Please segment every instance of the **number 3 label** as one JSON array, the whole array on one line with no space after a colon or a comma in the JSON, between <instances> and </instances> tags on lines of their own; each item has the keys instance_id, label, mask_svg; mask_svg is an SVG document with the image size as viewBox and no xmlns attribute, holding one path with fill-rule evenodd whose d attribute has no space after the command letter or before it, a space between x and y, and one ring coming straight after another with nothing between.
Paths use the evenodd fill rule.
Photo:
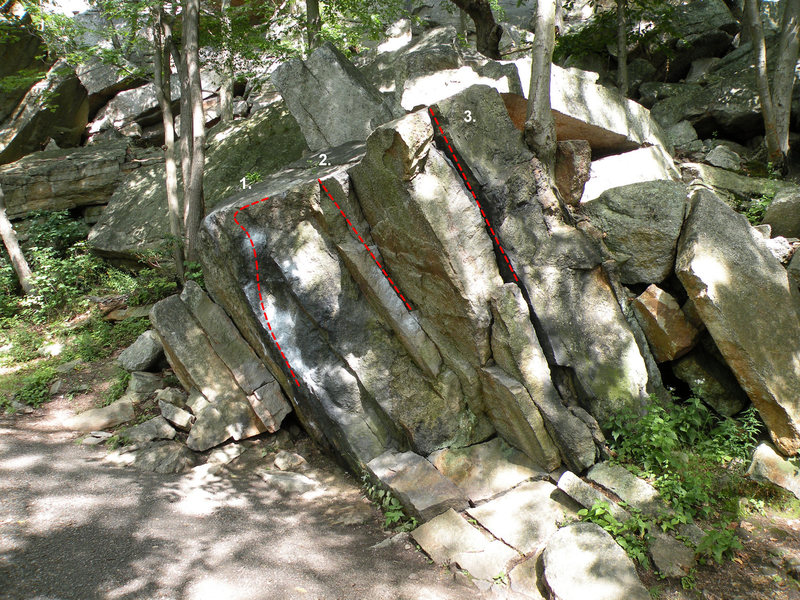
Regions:
<instances>
[{"instance_id":1,"label":"number 3 label","mask_svg":"<svg viewBox=\"0 0 800 600\"><path fill-rule=\"evenodd\" d=\"M470 123L475 121L473 118L470 110L465 110L464 113L464 122Z\"/></svg>"}]
</instances>

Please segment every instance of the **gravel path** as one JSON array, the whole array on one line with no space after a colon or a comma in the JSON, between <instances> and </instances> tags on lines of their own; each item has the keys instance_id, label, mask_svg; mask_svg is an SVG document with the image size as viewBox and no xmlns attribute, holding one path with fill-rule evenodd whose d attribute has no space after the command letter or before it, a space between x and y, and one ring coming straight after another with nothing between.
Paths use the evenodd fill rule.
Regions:
<instances>
[{"instance_id":1,"label":"gravel path","mask_svg":"<svg viewBox=\"0 0 800 600\"><path fill-rule=\"evenodd\" d=\"M456 600L481 598L476 589L453 579L449 571L431 564L407 542L376 550L370 547L387 537L380 527L379 513L360 497L358 487L333 464L311 474L323 484L315 491L299 495L269 484L245 464L212 475L201 470L182 475L160 475L103 464L104 451L75 444L74 435L49 431L35 416L0 417L0 597L6 600L181 599L193 600L284 599Z\"/></svg>"}]
</instances>

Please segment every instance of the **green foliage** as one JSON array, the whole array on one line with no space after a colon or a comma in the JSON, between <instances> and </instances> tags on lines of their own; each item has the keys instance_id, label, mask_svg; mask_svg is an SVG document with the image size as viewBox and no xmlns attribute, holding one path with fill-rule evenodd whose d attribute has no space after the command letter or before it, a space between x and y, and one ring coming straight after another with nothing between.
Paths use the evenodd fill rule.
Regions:
<instances>
[{"instance_id":1,"label":"green foliage","mask_svg":"<svg viewBox=\"0 0 800 600\"><path fill-rule=\"evenodd\" d=\"M24 376L21 380L21 387L14 395L15 399L20 402L34 407L38 407L49 399L49 389L50 383L55 375L55 370L50 366L39 368L30 374Z\"/></svg>"},{"instance_id":2,"label":"green foliage","mask_svg":"<svg viewBox=\"0 0 800 600\"><path fill-rule=\"evenodd\" d=\"M23 363L34 359L39 356L38 349L43 343L43 337L34 329L27 326L18 319L11 319L8 324L9 328L5 337L12 346L7 355L7 360L11 363Z\"/></svg>"},{"instance_id":3,"label":"green foliage","mask_svg":"<svg viewBox=\"0 0 800 600\"><path fill-rule=\"evenodd\" d=\"M122 397L127 387L131 377L130 373L121 368L118 368L116 374L115 379L109 388L106 397L101 406L106 406Z\"/></svg>"},{"instance_id":4,"label":"green foliage","mask_svg":"<svg viewBox=\"0 0 800 600\"><path fill-rule=\"evenodd\" d=\"M417 520L412 517L408 517L401 502L388 491L382 488L377 483L372 483L366 474L362 478L362 482L366 496L371 500L381 509L384 514L384 529L392 528L396 531L410 531L414 529L418 526Z\"/></svg>"},{"instance_id":5,"label":"green foliage","mask_svg":"<svg viewBox=\"0 0 800 600\"><path fill-rule=\"evenodd\" d=\"M140 306L156 302L164 298L177 292L178 285L175 281L166 275L163 269L154 269L146 268L139 271L136 281L135 291L129 296L128 303L132 306Z\"/></svg>"},{"instance_id":6,"label":"green foliage","mask_svg":"<svg viewBox=\"0 0 800 600\"><path fill-rule=\"evenodd\" d=\"M203 272L201 263L186 261L184 263L184 276L187 281L191 280L197 283L201 288L205 289L205 285Z\"/></svg>"},{"instance_id":7,"label":"green foliage","mask_svg":"<svg viewBox=\"0 0 800 600\"><path fill-rule=\"evenodd\" d=\"M696 553L702 562L706 562L711 559L720 564L727 558L732 558L735 551L743 548L734 530L727 528L712 529L701 541L697 546Z\"/></svg>"},{"instance_id":8,"label":"green foliage","mask_svg":"<svg viewBox=\"0 0 800 600\"><path fill-rule=\"evenodd\" d=\"M113 324L98 318L92 318L87 323L77 330L71 346L65 355L71 358L76 357L88 361L92 361L108 357L116 349L129 345L142 333L150 327L148 318L129 319Z\"/></svg>"},{"instance_id":9,"label":"green foliage","mask_svg":"<svg viewBox=\"0 0 800 600\"><path fill-rule=\"evenodd\" d=\"M563 62L570 55L581 56L589 54L607 55L609 45L616 46L617 27L616 16L616 5L592 1L595 12L594 16L584 25L558 37L554 51L554 62ZM675 12L675 7L663 0L630 0L627 5L628 45L637 44L649 49L669 54L669 49L662 41L668 36L676 36L673 25ZM566 0L564 7L569 10L574 0Z\"/></svg>"},{"instance_id":10,"label":"green foliage","mask_svg":"<svg viewBox=\"0 0 800 600\"><path fill-rule=\"evenodd\" d=\"M751 199L750 204L745 213L748 220L752 225L759 225L763 220L766 210L773 200L775 195L775 192L763 194L755 198Z\"/></svg>"},{"instance_id":11,"label":"green foliage","mask_svg":"<svg viewBox=\"0 0 800 600\"><path fill-rule=\"evenodd\" d=\"M627 507L632 516L624 522L617 520L610 511L610 503L603 501L597 501L588 509L583 509L578 512L578 516L584 521L588 521L597 524L607 531L628 554L633 559L642 565L648 565L647 547L650 536L649 532L652 524L641 517L641 513L631 507Z\"/></svg>"},{"instance_id":12,"label":"green foliage","mask_svg":"<svg viewBox=\"0 0 800 600\"><path fill-rule=\"evenodd\" d=\"M352 54L355 48L357 52L362 39L378 40L388 25L405 15L403 0L333 0L321 4L321 10L322 26L320 34L321 39L329 41L338 47L346 54Z\"/></svg>"},{"instance_id":13,"label":"green foliage","mask_svg":"<svg viewBox=\"0 0 800 600\"><path fill-rule=\"evenodd\" d=\"M260 182L264 179L259 171L252 171L245 174L245 180L247 184L252 184Z\"/></svg>"}]
</instances>

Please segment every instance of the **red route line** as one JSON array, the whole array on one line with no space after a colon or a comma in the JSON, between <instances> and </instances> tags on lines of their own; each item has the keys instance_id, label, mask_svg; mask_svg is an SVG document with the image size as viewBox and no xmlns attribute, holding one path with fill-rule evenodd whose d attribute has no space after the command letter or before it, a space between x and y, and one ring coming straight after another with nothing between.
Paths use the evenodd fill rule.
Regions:
<instances>
[{"instance_id":1,"label":"red route line","mask_svg":"<svg viewBox=\"0 0 800 600\"><path fill-rule=\"evenodd\" d=\"M260 305L270 333L274 341L281 356L284 360L290 372L295 383L300 387L299 382L283 351L271 326L264 304L261 291L259 271L255 245L249 233L239 222L237 218L239 212L261 202L268 200L268 198L264 198L239 208L234 215L234 220L239 227L243 230L251 245L254 258L256 273L256 280Z\"/></svg>"},{"instance_id":2,"label":"red route line","mask_svg":"<svg viewBox=\"0 0 800 600\"><path fill-rule=\"evenodd\" d=\"M354 233L355 235L362 244L393 288L405 305L408 310L412 312L412 308L384 268L379 262L372 251L349 219L338 203L336 202L331 193L325 186L319 178L318 180L319 184L324 190Z\"/></svg>"},{"instance_id":3,"label":"red route line","mask_svg":"<svg viewBox=\"0 0 800 600\"><path fill-rule=\"evenodd\" d=\"M471 185L457 157L455 152L445 134L432 108L429 109L430 114L434 120L447 146L458 169L474 199L484 219L487 226L493 237L494 241L507 264L515 281L519 281L514 269L499 240L497 235L494 230Z\"/></svg>"}]
</instances>

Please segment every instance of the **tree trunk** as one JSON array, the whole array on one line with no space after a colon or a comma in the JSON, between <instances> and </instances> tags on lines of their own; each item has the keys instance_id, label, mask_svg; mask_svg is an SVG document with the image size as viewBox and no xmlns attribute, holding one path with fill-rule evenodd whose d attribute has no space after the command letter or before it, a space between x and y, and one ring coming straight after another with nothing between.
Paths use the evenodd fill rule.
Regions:
<instances>
[{"instance_id":1,"label":"tree trunk","mask_svg":"<svg viewBox=\"0 0 800 600\"><path fill-rule=\"evenodd\" d=\"M184 282L182 238L182 224L180 202L178 190L174 119L170 86L170 52L169 48L172 36L171 26L164 19L163 9L159 9L158 19L154 26L154 35L155 45L153 58L154 68L154 84L158 102L160 106L165 140L165 156L166 186L170 232L174 239L173 259L175 263L176 273L180 281Z\"/></svg>"},{"instance_id":2,"label":"tree trunk","mask_svg":"<svg viewBox=\"0 0 800 600\"><path fill-rule=\"evenodd\" d=\"M319 34L321 30L321 22L319 0L306 0L307 35L308 53L309 54L319 46Z\"/></svg>"},{"instance_id":3,"label":"tree trunk","mask_svg":"<svg viewBox=\"0 0 800 600\"><path fill-rule=\"evenodd\" d=\"M8 252L13 267L16 273L23 291L26 295L32 291L32 285L31 281L32 273L17 240L17 236L7 215L2 186L0 186L0 236Z\"/></svg>"},{"instance_id":4,"label":"tree trunk","mask_svg":"<svg viewBox=\"0 0 800 600\"><path fill-rule=\"evenodd\" d=\"M524 127L524 135L526 143L537 156L551 177L554 171L556 148L556 137L555 126L550 103L550 85L552 58L555 41L555 0L540 0L537 4L535 34L532 56L532 68L526 121Z\"/></svg>"},{"instance_id":5,"label":"tree trunk","mask_svg":"<svg viewBox=\"0 0 800 600\"><path fill-rule=\"evenodd\" d=\"M196 247L200 224L205 212L204 205L203 187L205 132L205 124L200 73L199 48L199 0L185 0L184 7L183 39L184 43L184 59L188 76L189 102L191 107L192 141L191 161L187 193L184 197L184 225L185 243L184 248L186 260L197 263ZM182 121L187 120L188 115L184 115Z\"/></svg>"},{"instance_id":6,"label":"tree trunk","mask_svg":"<svg viewBox=\"0 0 800 600\"><path fill-rule=\"evenodd\" d=\"M783 0L783 12L781 20L781 31L776 54L777 58L773 82L773 95L778 146L784 159L788 156L789 148L789 131L792 95L795 79L795 69L800 51L800 0Z\"/></svg>"},{"instance_id":7,"label":"tree trunk","mask_svg":"<svg viewBox=\"0 0 800 600\"><path fill-rule=\"evenodd\" d=\"M458 33L463 36L464 40L466 41L468 34L468 15L463 9L459 8L459 26Z\"/></svg>"},{"instance_id":8,"label":"tree trunk","mask_svg":"<svg viewBox=\"0 0 800 600\"><path fill-rule=\"evenodd\" d=\"M190 172L192 148L192 138L191 111L189 99L190 95L188 83L189 79L184 58L173 40L170 46L170 52L178 72L181 92L180 105L181 122L179 136L179 148L184 200L188 192L188 184L190 177Z\"/></svg>"},{"instance_id":9,"label":"tree trunk","mask_svg":"<svg viewBox=\"0 0 800 600\"><path fill-rule=\"evenodd\" d=\"M759 0L745 0L745 10L746 18L751 37L756 65L756 76L762 115L765 128L765 139L769 161L780 167L783 162L777 131L775 110L768 80L766 47L761 18Z\"/></svg>"},{"instance_id":10,"label":"tree trunk","mask_svg":"<svg viewBox=\"0 0 800 600\"><path fill-rule=\"evenodd\" d=\"M502 27L496 23L488 0L450 0L457 6L468 14L475 24L476 32L476 45L479 52L489 58L497 60L501 59L499 48L499 44L502 34Z\"/></svg>"},{"instance_id":11,"label":"tree trunk","mask_svg":"<svg viewBox=\"0 0 800 600\"><path fill-rule=\"evenodd\" d=\"M627 50L627 0L617 0L617 58L618 62L617 79L617 83L621 96L626 97L628 92L629 83L628 79Z\"/></svg>"},{"instance_id":12,"label":"tree trunk","mask_svg":"<svg viewBox=\"0 0 800 600\"><path fill-rule=\"evenodd\" d=\"M223 81L220 90L220 109L222 122L229 122L233 120L233 89L234 79L233 56L230 47L232 35L232 29L230 15L230 0L221 0L220 15L220 20L223 33L223 45L222 49L223 71Z\"/></svg>"}]
</instances>

